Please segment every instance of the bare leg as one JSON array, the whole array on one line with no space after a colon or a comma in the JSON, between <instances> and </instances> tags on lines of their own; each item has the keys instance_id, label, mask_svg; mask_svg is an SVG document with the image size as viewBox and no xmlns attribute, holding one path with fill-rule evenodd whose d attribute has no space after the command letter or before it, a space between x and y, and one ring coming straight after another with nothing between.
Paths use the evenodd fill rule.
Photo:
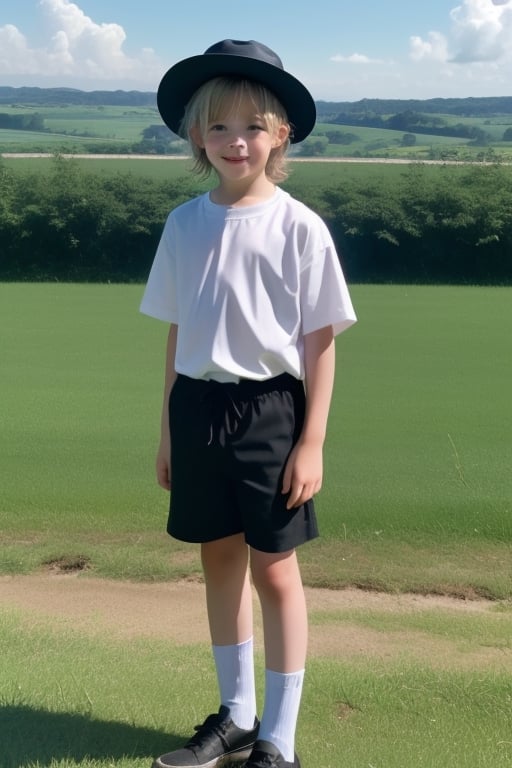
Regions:
<instances>
[{"instance_id":1,"label":"bare leg","mask_svg":"<svg viewBox=\"0 0 512 768\"><path fill-rule=\"evenodd\" d=\"M208 615L211 637L213 645L228 645L242 643L252 637L253 631L252 604L252 595L248 572L248 549L242 533L200 545L206 588L206 595Z\"/></svg>"},{"instance_id":2,"label":"bare leg","mask_svg":"<svg viewBox=\"0 0 512 768\"><path fill-rule=\"evenodd\" d=\"M236 535L202 545L201 552L206 585L206 592L209 623L218 681L221 704L228 709L232 720L240 729L249 730L254 728L256 713L256 698L254 677L253 644L252 593L248 573L248 548L242 535Z\"/></svg>"},{"instance_id":3,"label":"bare leg","mask_svg":"<svg viewBox=\"0 0 512 768\"><path fill-rule=\"evenodd\" d=\"M270 743L282 754L287 763L295 763L295 734L301 697L307 646L308 623L304 590L295 551L278 554L270 554L251 550L251 568L254 582L260 598L263 618L266 668L265 679L265 703L258 736L262 743Z\"/></svg>"},{"instance_id":4,"label":"bare leg","mask_svg":"<svg viewBox=\"0 0 512 768\"><path fill-rule=\"evenodd\" d=\"M263 619L266 668L277 672L288 673L304 669L307 649L308 625L305 596L295 550L277 554L270 554L251 549L251 569L254 583L260 599Z\"/></svg>"}]
</instances>

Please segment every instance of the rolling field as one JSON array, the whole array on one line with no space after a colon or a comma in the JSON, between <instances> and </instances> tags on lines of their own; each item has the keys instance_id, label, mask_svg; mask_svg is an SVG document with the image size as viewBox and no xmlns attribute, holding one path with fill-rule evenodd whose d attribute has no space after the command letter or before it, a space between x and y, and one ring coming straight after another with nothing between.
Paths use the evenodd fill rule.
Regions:
<instances>
[{"instance_id":1,"label":"rolling field","mask_svg":"<svg viewBox=\"0 0 512 768\"><path fill-rule=\"evenodd\" d=\"M30 115L36 113L44 118L45 132L12 131L0 128L0 152L25 151L51 151L74 152L100 141L106 148L111 142L117 150L124 145L127 152L135 144L142 140L142 131L152 125L161 125L156 107L97 105L85 106L67 105L0 105L0 113L15 115ZM327 131L351 134L352 142L346 145L331 142L325 154L329 157L402 157L422 160L445 153L469 160L479 158L490 147L472 146L468 139L439 136L435 134L416 134L416 145L411 147L402 146L404 131L323 123L319 120L312 137L322 135ZM448 124L465 124L483 129L490 137L490 145L504 161L512 157L511 143L502 141L504 130L512 124L512 119L507 116L486 118L436 115ZM300 153L300 146L291 151Z\"/></svg>"},{"instance_id":2,"label":"rolling field","mask_svg":"<svg viewBox=\"0 0 512 768\"><path fill-rule=\"evenodd\" d=\"M106 106L80 106L70 105L33 107L26 105L12 106L0 105L0 113L17 115L37 113L43 117L48 131L56 134L75 133L104 138L115 138L133 141L139 140L142 130L152 124L158 124L160 119L156 106L152 109L148 107ZM0 131L0 139L5 138ZM24 132L15 131L19 134Z\"/></svg>"}]
</instances>

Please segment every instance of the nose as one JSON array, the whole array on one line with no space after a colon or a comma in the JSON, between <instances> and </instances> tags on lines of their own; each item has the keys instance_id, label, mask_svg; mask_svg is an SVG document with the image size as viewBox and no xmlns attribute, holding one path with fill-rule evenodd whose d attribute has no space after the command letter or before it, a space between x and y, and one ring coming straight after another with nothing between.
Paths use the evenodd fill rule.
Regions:
<instances>
[{"instance_id":1,"label":"nose","mask_svg":"<svg viewBox=\"0 0 512 768\"><path fill-rule=\"evenodd\" d=\"M241 146L245 144L245 141L242 136L241 136L237 134L233 134L229 139L229 145L232 146Z\"/></svg>"}]
</instances>

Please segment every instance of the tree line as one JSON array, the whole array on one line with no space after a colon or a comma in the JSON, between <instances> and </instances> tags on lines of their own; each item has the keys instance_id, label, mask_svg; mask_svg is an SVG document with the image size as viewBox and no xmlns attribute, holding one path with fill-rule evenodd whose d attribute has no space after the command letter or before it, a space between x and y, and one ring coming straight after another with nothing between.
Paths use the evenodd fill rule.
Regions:
<instances>
[{"instance_id":1,"label":"tree line","mask_svg":"<svg viewBox=\"0 0 512 768\"><path fill-rule=\"evenodd\" d=\"M44 117L39 113L27 114L14 114L0 113L0 128L3 129L17 130L38 131L45 131Z\"/></svg>"},{"instance_id":2,"label":"tree line","mask_svg":"<svg viewBox=\"0 0 512 768\"><path fill-rule=\"evenodd\" d=\"M500 166L479 166L427 168L419 164L410 166L398 178L384 173L378 179L348 178L324 187L309 186L299 174L284 184L289 191L325 218L339 250L348 279L352 282L389 282L512 285L512 173ZM0 281L47 281L140 282L146 279L166 216L172 208L202 191L201 182L191 175L164 181L130 173L100 174L86 171L74 161L56 157L49 175L38 172L15 172L0 161Z\"/></svg>"},{"instance_id":3,"label":"tree line","mask_svg":"<svg viewBox=\"0 0 512 768\"><path fill-rule=\"evenodd\" d=\"M467 139L476 143L483 144L491 139L491 135L479 126L462 123L451 123L443 118L410 110L385 116L374 113L351 113L341 112L332 117L331 122L334 124L392 130L418 134L435 135L447 137Z\"/></svg>"}]
</instances>

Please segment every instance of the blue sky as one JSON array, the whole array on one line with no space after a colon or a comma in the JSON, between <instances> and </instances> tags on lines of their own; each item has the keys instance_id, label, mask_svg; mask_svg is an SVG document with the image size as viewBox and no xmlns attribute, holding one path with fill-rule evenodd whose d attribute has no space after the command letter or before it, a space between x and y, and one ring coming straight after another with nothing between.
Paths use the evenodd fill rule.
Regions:
<instances>
[{"instance_id":1,"label":"blue sky","mask_svg":"<svg viewBox=\"0 0 512 768\"><path fill-rule=\"evenodd\" d=\"M355 0L297 0L293 3L271 0L243 3L232 0L181 2L173 0L152 0L146 3L131 3L127 0L3 0L0 7L0 85L116 89L155 90L164 71L179 59L202 52L211 44L223 38L258 39L279 53L286 68L304 82L317 100L352 101L364 98L420 98L512 95L512 0Z\"/></svg>"}]
</instances>

